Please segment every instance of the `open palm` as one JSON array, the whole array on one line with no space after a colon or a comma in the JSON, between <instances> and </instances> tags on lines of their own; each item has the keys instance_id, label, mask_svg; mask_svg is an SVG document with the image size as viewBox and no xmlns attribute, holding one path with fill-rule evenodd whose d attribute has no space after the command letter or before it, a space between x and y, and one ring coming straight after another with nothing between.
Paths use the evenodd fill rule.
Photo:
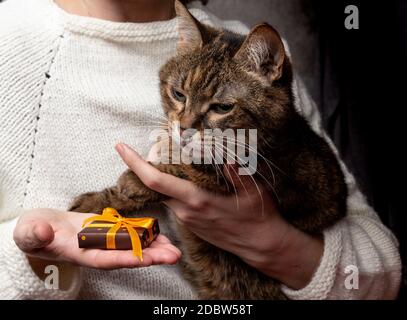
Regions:
<instances>
[{"instance_id":1,"label":"open palm","mask_svg":"<svg viewBox=\"0 0 407 320\"><path fill-rule=\"evenodd\" d=\"M175 264L181 256L180 250L173 245L168 238L163 235L159 235L152 243L149 247L143 250L143 262L134 256L132 250L112 250L90 249L82 249L78 248L77 233L81 230L83 221L93 214L87 214L72 212L65 212L49 209L33 209L24 214L19 220L14 231L14 240L19 248L31 256L48 260L53 260L72 263L78 265L102 269L108 269L142 267L161 264Z\"/></svg>"}]
</instances>

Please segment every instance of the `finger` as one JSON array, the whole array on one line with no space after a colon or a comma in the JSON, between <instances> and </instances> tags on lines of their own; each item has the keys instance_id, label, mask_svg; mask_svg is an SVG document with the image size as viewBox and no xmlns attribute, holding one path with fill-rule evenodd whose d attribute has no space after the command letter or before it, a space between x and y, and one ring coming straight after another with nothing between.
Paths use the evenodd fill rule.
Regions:
<instances>
[{"instance_id":1,"label":"finger","mask_svg":"<svg viewBox=\"0 0 407 320\"><path fill-rule=\"evenodd\" d=\"M134 256L133 252L130 250L112 250L86 249L80 259L79 258L78 264L94 268L101 269L107 269L107 270L123 268L130 268L139 267L143 265L139 258ZM151 259L143 259L144 265L145 266L151 265Z\"/></svg>"},{"instance_id":2,"label":"finger","mask_svg":"<svg viewBox=\"0 0 407 320\"><path fill-rule=\"evenodd\" d=\"M177 218L183 221L187 220L189 209L186 204L183 203L183 202L176 199L168 199L170 200L163 201L163 204L170 209L171 212L177 216Z\"/></svg>"},{"instance_id":3,"label":"finger","mask_svg":"<svg viewBox=\"0 0 407 320\"><path fill-rule=\"evenodd\" d=\"M171 242L167 237L161 234L160 235L159 234L155 240L155 242L163 244L170 244Z\"/></svg>"},{"instance_id":4,"label":"finger","mask_svg":"<svg viewBox=\"0 0 407 320\"><path fill-rule=\"evenodd\" d=\"M162 248L170 251L174 253L177 257L181 257L182 253L181 252L177 247L170 243L165 243L167 244L160 243L156 241L155 241L148 247L151 248Z\"/></svg>"},{"instance_id":5,"label":"finger","mask_svg":"<svg viewBox=\"0 0 407 320\"><path fill-rule=\"evenodd\" d=\"M129 167L142 181L149 188L158 192L183 201L188 201L192 206L196 201L200 201L200 198L203 194L192 182L184 180L169 174L164 173L155 168L143 159L133 150L125 144L117 144L116 149L124 161Z\"/></svg>"},{"instance_id":6,"label":"finger","mask_svg":"<svg viewBox=\"0 0 407 320\"><path fill-rule=\"evenodd\" d=\"M236 165L229 164L225 164L224 167L224 171L225 175L229 181L233 184L236 189L238 193L244 192L248 192L257 191L258 186L255 181L253 176L239 174L239 166L235 164Z\"/></svg>"},{"instance_id":7,"label":"finger","mask_svg":"<svg viewBox=\"0 0 407 320\"><path fill-rule=\"evenodd\" d=\"M23 251L27 253L30 253L34 251L45 247L53 241L54 237L54 232L51 225L48 222L40 220L35 220L30 223L28 222L23 222L23 225L16 227L14 234L14 239L18 247Z\"/></svg>"},{"instance_id":8,"label":"finger","mask_svg":"<svg viewBox=\"0 0 407 320\"><path fill-rule=\"evenodd\" d=\"M175 199L166 200L164 203L177 218L177 223L187 226L195 230L207 230L213 228L214 221L219 221L220 217L224 219L228 214L234 214L237 209L235 196L227 197L213 195L210 205L209 203L205 210L196 210L192 209L187 205L180 201Z\"/></svg>"},{"instance_id":9,"label":"finger","mask_svg":"<svg viewBox=\"0 0 407 320\"><path fill-rule=\"evenodd\" d=\"M159 246L155 247L150 247L143 250L143 260L141 261L139 257L135 257L131 250L102 250L94 249L94 252L87 252L93 256L90 260L88 255L83 261L78 261L78 264L93 268L109 270L125 268L147 267L152 265L169 264L174 264L180 259L180 255L165 247Z\"/></svg>"},{"instance_id":10,"label":"finger","mask_svg":"<svg viewBox=\"0 0 407 320\"><path fill-rule=\"evenodd\" d=\"M171 243L167 237L160 235L149 247L143 250L143 260L141 261L139 257L135 257L132 250L107 250L91 249L83 250L76 262L77 264L93 268L111 270L113 269L126 268L145 267L156 264L172 264L177 262L181 256L181 251L173 245Z\"/></svg>"},{"instance_id":11,"label":"finger","mask_svg":"<svg viewBox=\"0 0 407 320\"><path fill-rule=\"evenodd\" d=\"M151 259L151 265L169 264L173 264L177 263L180 258L180 255L167 248L163 247L148 247L150 248L146 248L143 252L143 257L150 259Z\"/></svg>"},{"instance_id":12,"label":"finger","mask_svg":"<svg viewBox=\"0 0 407 320\"><path fill-rule=\"evenodd\" d=\"M213 220L212 210L208 210L209 205L205 208L196 207L197 205L196 203L194 208L183 202L176 199L170 199L163 202L177 218L179 223L187 225L191 227L197 227L203 225L208 220ZM214 204L216 203L217 208L222 209L221 202L229 200L226 198L221 199L213 195L212 202Z\"/></svg>"}]
</instances>

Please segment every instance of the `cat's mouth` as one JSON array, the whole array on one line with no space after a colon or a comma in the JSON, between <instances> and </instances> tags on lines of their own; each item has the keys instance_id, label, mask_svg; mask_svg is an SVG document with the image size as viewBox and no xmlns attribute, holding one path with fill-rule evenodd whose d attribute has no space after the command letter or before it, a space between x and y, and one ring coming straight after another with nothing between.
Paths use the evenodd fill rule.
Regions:
<instances>
[{"instance_id":1,"label":"cat's mouth","mask_svg":"<svg viewBox=\"0 0 407 320\"><path fill-rule=\"evenodd\" d=\"M186 164L210 164L214 165L229 164L236 164L245 165L249 163L254 172L257 166L257 135L251 136L253 132L242 129L241 135L238 130L228 129L222 130L218 128L212 129L203 129L199 130L194 128L184 129L180 127L179 122L169 123L167 133L169 139L165 139L171 144L171 160L173 164L177 164L181 163ZM165 148L169 151L169 145Z\"/></svg>"},{"instance_id":2,"label":"cat's mouth","mask_svg":"<svg viewBox=\"0 0 407 320\"><path fill-rule=\"evenodd\" d=\"M183 155L184 159L189 157L194 162L206 163L210 163L214 159L217 154L220 154L219 150L219 143L215 144L213 140L213 137L202 131L193 128L189 128L181 129L179 125L176 124L171 126L170 131L171 140L173 143L173 147L179 148L182 155Z\"/></svg>"}]
</instances>

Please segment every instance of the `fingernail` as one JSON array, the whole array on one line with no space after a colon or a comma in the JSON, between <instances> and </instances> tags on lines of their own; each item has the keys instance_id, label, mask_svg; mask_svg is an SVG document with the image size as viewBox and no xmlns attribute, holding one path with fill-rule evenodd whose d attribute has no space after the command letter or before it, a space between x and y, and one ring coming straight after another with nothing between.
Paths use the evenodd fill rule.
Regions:
<instances>
[{"instance_id":1,"label":"fingernail","mask_svg":"<svg viewBox=\"0 0 407 320\"><path fill-rule=\"evenodd\" d=\"M115 148L119 154L124 155L125 153L125 148L123 144L122 143L118 143L115 147Z\"/></svg>"}]
</instances>

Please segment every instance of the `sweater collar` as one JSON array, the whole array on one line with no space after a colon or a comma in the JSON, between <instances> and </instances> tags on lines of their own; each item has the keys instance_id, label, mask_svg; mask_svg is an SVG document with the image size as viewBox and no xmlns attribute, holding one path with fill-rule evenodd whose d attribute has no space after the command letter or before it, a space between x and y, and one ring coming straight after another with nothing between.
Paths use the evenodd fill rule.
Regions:
<instances>
[{"instance_id":1,"label":"sweater collar","mask_svg":"<svg viewBox=\"0 0 407 320\"><path fill-rule=\"evenodd\" d=\"M143 23L116 22L89 17L75 15L68 13L61 8L52 0L42 0L46 3L55 16L58 22L62 22L67 30L78 34L82 34L91 37L97 37L116 42L126 42L130 41L139 42L149 42L177 38L178 34L177 23L177 18L169 19L171 20ZM190 9L191 13L201 22L213 26L215 23L210 15L205 12L200 5Z\"/></svg>"}]
</instances>

